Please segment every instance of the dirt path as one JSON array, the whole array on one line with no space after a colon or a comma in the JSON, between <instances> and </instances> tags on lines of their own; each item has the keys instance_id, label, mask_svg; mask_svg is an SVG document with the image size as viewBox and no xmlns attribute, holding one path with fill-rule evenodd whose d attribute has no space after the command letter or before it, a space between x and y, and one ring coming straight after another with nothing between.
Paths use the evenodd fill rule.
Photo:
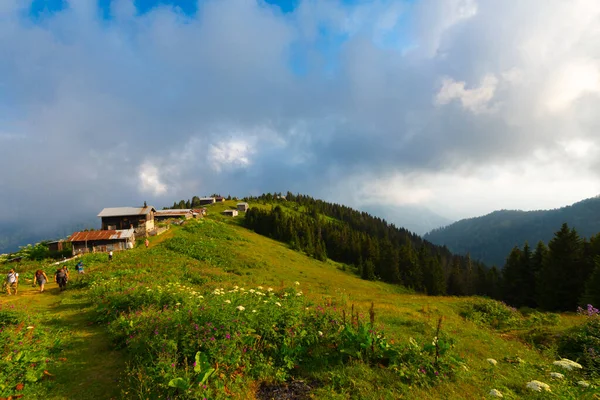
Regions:
<instances>
[{"instance_id":1,"label":"dirt path","mask_svg":"<svg viewBox=\"0 0 600 400\"><path fill-rule=\"evenodd\" d=\"M91 322L93 314L93 305L87 302L81 290L67 290L61 293L55 283L48 284L43 294L23 282L17 296L2 296L1 301L10 303L27 305L30 310L41 314L45 326L61 331L64 348L47 370L55 376L51 380L47 380L40 389L45 392L41 398L50 399L121 399L119 381L124 375L125 359L119 352L113 350L104 327Z\"/></svg>"}]
</instances>

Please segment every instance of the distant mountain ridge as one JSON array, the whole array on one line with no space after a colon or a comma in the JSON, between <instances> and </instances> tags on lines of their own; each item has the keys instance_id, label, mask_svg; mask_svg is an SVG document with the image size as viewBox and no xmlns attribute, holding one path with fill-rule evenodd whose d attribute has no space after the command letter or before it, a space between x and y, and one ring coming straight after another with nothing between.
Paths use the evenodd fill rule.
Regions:
<instances>
[{"instance_id":1,"label":"distant mountain ridge","mask_svg":"<svg viewBox=\"0 0 600 400\"><path fill-rule=\"evenodd\" d=\"M376 216L383 218L390 223L408 230L421 236L432 230L452 223L453 221L435 213L425 207L417 206L413 206L373 205L359 207L364 211Z\"/></svg>"},{"instance_id":2,"label":"distant mountain ridge","mask_svg":"<svg viewBox=\"0 0 600 400\"><path fill-rule=\"evenodd\" d=\"M547 243L565 222L571 227L575 228L581 237L587 238L600 233L600 195L562 208L550 210L525 211L515 210L501 210L493 212L484 216L461 220L442 228L434 229L423 237L434 244L445 245L453 252L459 254L469 253L473 259L482 261L489 265L503 266L508 255L514 246L522 246L526 240L532 247L541 240Z\"/></svg>"}]
</instances>

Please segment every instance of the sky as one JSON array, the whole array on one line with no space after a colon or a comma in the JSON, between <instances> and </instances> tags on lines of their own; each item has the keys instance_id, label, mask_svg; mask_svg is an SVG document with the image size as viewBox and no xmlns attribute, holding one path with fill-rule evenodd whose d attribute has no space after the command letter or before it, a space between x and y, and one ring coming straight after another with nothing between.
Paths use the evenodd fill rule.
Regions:
<instances>
[{"instance_id":1,"label":"sky","mask_svg":"<svg viewBox=\"0 0 600 400\"><path fill-rule=\"evenodd\" d=\"M244 196L288 190L359 208L377 205L426 209L452 220L482 215L498 209L553 209L600 194L600 15L598 0L422 0L400 1L378 0L97 0L0 0L0 224L27 224L39 230L95 215L104 207L141 205L145 201L159 207L197 195L216 193Z\"/></svg>"}]
</instances>

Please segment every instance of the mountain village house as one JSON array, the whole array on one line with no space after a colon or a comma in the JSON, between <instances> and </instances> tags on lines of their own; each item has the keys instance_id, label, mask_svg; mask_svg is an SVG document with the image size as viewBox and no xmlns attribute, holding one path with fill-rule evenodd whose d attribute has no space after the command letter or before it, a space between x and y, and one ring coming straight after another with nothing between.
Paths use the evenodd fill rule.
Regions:
<instances>
[{"instance_id":1,"label":"mountain village house","mask_svg":"<svg viewBox=\"0 0 600 400\"><path fill-rule=\"evenodd\" d=\"M245 202L239 202L241 203L237 203L237 210L239 211L246 212L248 210L249 206L249 204Z\"/></svg>"},{"instance_id":2,"label":"mountain village house","mask_svg":"<svg viewBox=\"0 0 600 400\"><path fill-rule=\"evenodd\" d=\"M204 198L200 198L199 200L199 204L202 205L207 205L214 204L216 201L214 197L206 197Z\"/></svg>"},{"instance_id":3,"label":"mountain village house","mask_svg":"<svg viewBox=\"0 0 600 400\"><path fill-rule=\"evenodd\" d=\"M164 210L159 210L154 213L154 217L155 221L162 221L174 218L182 218L189 219L193 217L193 213L191 209L168 209Z\"/></svg>"},{"instance_id":4,"label":"mountain village house","mask_svg":"<svg viewBox=\"0 0 600 400\"><path fill-rule=\"evenodd\" d=\"M206 216L207 212L207 209L205 208L198 208L196 209L192 209L192 212L195 218L200 218Z\"/></svg>"},{"instance_id":5,"label":"mountain village house","mask_svg":"<svg viewBox=\"0 0 600 400\"><path fill-rule=\"evenodd\" d=\"M128 207L104 208L97 216L101 218L102 224L102 230L121 230L134 229L135 233L139 235L146 235L147 232L154 229L154 217L156 210L154 207L144 205L144 207Z\"/></svg>"},{"instance_id":6,"label":"mountain village house","mask_svg":"<svg viewBox=\"0 0 600 400\"><path fill-rule=\"evenodd\" d=\"M133 248L135 243L135 236L134 229L126 230L106 230L92 231L76 232L71 235L67 241L72 243L73 255L92 252L103 252L123 250Z\"/></svg>"},{"instance_id":7,"label":"mountain village house","mask_svg":"<svg viewBox=\"0 0 600 400\"><path fill-rule=\"evenodd\" d=\"M236 209L227 209L229 210L225 210L222 212L224 215L234 217L238 215L238 210Z\"/></svg>"}]
</instances>

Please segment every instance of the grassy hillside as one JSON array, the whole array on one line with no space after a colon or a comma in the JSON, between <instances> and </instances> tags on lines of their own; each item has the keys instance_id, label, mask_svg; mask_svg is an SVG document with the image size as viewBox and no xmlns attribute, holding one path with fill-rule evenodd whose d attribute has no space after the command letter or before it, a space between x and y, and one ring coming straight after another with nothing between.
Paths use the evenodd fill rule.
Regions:
<instances>
[{"instance_id":1,"label":"grassy hillside","mask_svg":"<svg viewBox=\"0 0 600 400\"><path fill-rule=\"evenodd\" d=\"M241 227L237 221L218 214L230 204L210 206L208 218L176 227L151 241L150 250L142 247L118 253L110 264L104 254L85 255L86 275L72 277L69 290L59 294L55 284L49 284L47 293L38 293L24 282L42 264L30 262L19 265L23 283L19 296L3 297L0 312L1 341L0 398L21 393L28 398L70 399L149 398L281 398L285 392L321 399L441 399L478 399L486 397L492 388L500 390L506 398L546 398L525 387L531 379L548 383L555 398L597 398L599 382L589 369L568 371L552 364L557 358L557 336L590 320L586 316L531 313L527 317L497 302L477 298L429 297L408 292L399 286L359 279L342 264L318 261ZM552 379L549 372L563 372L565 379ZM584 378L592 385L586 389L576 383ZM495 367L487 359L497 359Z\"/></svg>"},{"instance_id":2,"label":"grassy hillside","mask_svg":"<svg viewBox=\"0 0 600 400\"><path fill-rule=\"evenodd\" d=\"M503 266L509 253L514 246L521 246L527 241L532 247L541 240L547 243L565 222L571 227L575 228L580 236L588 238L600 232L600 197L596 197L554 210L526 211L506 210L496 211L485 216L461 220L445 227L433 230L424 236L426 240L439 245L445 245L452 251L458 254L470 254L473 259L480 260L490 265Z\"/></svg>"}]
</instances>

